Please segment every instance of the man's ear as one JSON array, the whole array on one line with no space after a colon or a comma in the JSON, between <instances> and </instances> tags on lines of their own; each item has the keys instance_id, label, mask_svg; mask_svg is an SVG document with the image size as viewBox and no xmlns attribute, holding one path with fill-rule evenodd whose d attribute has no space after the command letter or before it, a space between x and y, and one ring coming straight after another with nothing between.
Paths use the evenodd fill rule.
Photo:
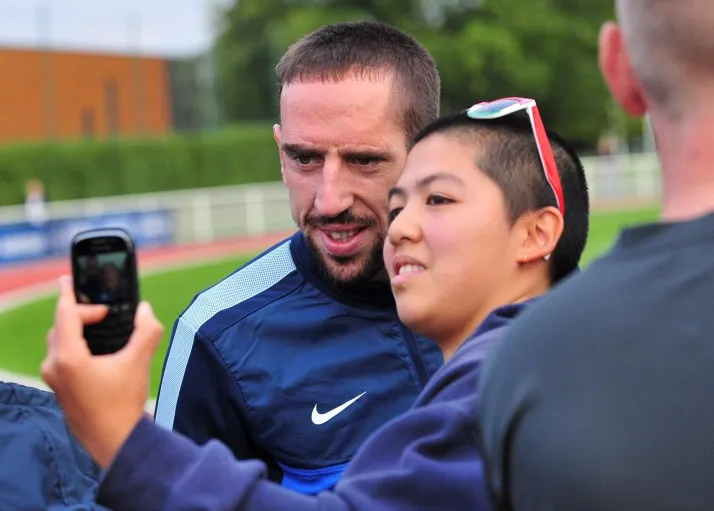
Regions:
<instances>
[{"instance_id":1,"label":"man's ear","mask_svg":"<svg viewBox=\"0 0 714 511\"><path fill-rule=\"evenodd\" d=\"M278 147L278 151L280 160L281 172L283 182L285 185L285 174L284 155L281 149L282 139L282 130L280 124L275 124L273 127L273 132L274 138Z\"/></svg>"},{"instance_id":2,"label":"man's ear","mask_svg":"<svg viewBox=\"0 0 714 511\"><path fill-rule=\"evenodd\" d=\"M599 36L599 65L605 81L612 95L622 108L630 115L640 117L646 113L647 107L643 91L632 66L629 54L625 45L624 37L618 24L614 22L607 22L602 26Z\"/></svg>"},{"instance_id":3,"label":"man's ear","mask_svg":"<svg viewBox=\"0 0 714 511\"><path fill-rule=\"evenodd\" d=\"M540 259L549 260L561 237L564 229L564 218L558 209L554 207L547 207L522 216L518 221L518 226L523 234L520 239L518 262L524 264L536 261Z\"/></svg>"}]
</instances>

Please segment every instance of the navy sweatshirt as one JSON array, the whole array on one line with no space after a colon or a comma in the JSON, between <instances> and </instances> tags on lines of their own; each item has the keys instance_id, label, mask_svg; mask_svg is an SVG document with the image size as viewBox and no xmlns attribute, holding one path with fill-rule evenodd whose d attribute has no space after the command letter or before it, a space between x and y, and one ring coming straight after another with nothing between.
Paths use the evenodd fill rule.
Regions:
<instances>
[{"instance_id":1,"label":"navy sweatshirt","mask_svg":"<svg viewBox=\"0 0 714 511\"><path fill-rule=\"evenodd\" d=\"M474 431L478 396L476 391L481 365L489 348L500 338L505 327L527 304L508 305L493 312L430 381L411 410L392 420L372 434L360 449L333 491L325 491L315 496L303 495L266 480L266 467L261 461L236 461L228 448L213 440L201 448L184 437L144 420L138 424L106 473L99 490L98 502L114 510L263 510L268 509L297 511L318 510L430 510L471 511L488 508L481 457Z\"/></svg>"}]
</instances>

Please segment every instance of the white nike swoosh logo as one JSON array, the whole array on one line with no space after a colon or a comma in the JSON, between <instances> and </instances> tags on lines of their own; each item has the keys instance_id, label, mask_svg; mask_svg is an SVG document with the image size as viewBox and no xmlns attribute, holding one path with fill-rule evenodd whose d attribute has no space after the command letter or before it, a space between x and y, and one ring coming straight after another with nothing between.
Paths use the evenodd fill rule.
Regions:
<instances>
[{"instance_id":1,"label":"white nike swoosh logo","mask_svg":"<svg viewBox=\"0 0 714 511\"><path fill-rule=\"evenodd\" d=\"M332 419L340 413L350 406L365 394L367 393L363 391L363 393L350 400L343 404L323 414L319 413L317 409L317 403L312 412L312 417L311 415L312 422L316 425L320 425L325 423Z\"/></svg>"}]
</instances>

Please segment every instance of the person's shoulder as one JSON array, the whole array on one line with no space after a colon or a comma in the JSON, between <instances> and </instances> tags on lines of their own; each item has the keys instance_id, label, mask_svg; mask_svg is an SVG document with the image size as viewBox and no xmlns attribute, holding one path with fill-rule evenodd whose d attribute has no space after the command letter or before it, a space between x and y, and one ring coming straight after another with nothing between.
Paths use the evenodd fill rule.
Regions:
<instances>
[{"instance_id":1,"label":"person's shoulder","mask_svg":"<svg viewBox=\"0 0 714 511\"><path fill-rule=\"evenodd\" d=\"M455 353L451 361L453 367L470 366L480 365L494 347L502 342L503 336L526 314L544 298L540 296L536 298L499 307L492 311Z\"/></svg>"},{"instance_id":2,"label":"person's shoulder","mask_svg":"<svg viewBox=\"0 0 714 511\"><path fill-rule=\"evenodd\" d=\"M291 236L273 245L240 266L234 271L216 283L200 292L196 296L212 295L217 290L231 286L240 285L247 290L260 293L259 288L268 288L297 270L290 250L290 246L294 238Z\"/></svg>"},{"instance_id":3,"label":"person's shoulder","mask_svg":"<svg viewBox=\"0 0 714 511\"><path fill-rule=\"evenodd\" d=\"M87 499L95 492L100 472L84 449L69 432L65 418L52 392L18 383L0 381L0 445L7 445L10 449L0 449L0 487L4 484L14 488L12 493L0 495L0 509L18 509L17 505L24 509L60 509L94 509ZM57 486L52 491L38 492L42 482L47 480L57 481ZM30 454L17 459L16 453Z\"/></svg>"},{"instance_id":4,"label":"person's shoulder","mask_svg":"<svg viewBox=\"0 0 714 511\"><path fill-rule=\"evenodd\" d=\"M467 368L477 367L486 357L491 348L502 338L509 325L504 325L499 327L471 336L455 353L449 363L452 369Z\"/></svg>"},{"instance_id":5,"label":"person's shoulder","mask_svg":"<svg viewBox=\"0 0 714 511\"><path fill-rule=\"evenodd\" d=\"M0 381L0 405L9 406L20 406L32 408L37 408L44 407L53 409L57 409L58 407L54 394L49 391L29 386L14 382Z\"/></svg>"},{"instance_id":6,"label":"person's shoulder","mask_svg":"<svg viewBox=\"0 0 714 511\"><path fill-rule=\"evenodd\" d=\"M222 322L234 322L248 311L254 312L290 293L305 280L297 269L290 250L292 238L288 238L276 244L242 265L236 270L215 284L199 292L179 318L197 330L218 319Z\"/></svg>"},{"instance_id":7,"label":"person's shoulder","mask_svg":"<svg viewBox=\"0 0 714 511\"><path fill-rule=\"evenodd\" d=\"M455 401L472 398L475 393L482 365L491 350L499 341L509 326L505 325L472 335L436 373L428 383L418 401L416 406L423 406L430 403L449 401Z\"/></svg>"}]
</instances>

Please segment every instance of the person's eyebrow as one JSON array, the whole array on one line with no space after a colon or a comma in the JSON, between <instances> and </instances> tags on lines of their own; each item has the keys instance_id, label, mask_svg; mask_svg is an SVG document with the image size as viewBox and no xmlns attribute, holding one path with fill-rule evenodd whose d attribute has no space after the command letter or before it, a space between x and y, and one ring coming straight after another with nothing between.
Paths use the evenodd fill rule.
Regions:
<instances>
[{"instance_id":1,"label":"person's eyebrow","mask_svg":"<svg viewBox=\"0 0 714 511\"><path fill-rule=\"evenodd\" d=\"M310 146L302 144L292 143L285 143L281 145L281 149L288 155L292 157L304 155L322 154L323 151L315 147Z\"/></svg>"},{"instance_id":2,"label":"person's eyebrow","mask_svg":"<svg viewBox=\"0 0 714 511\"><path fill-rule=\"evenodd\" d=\"M422 190L437 181L443 180L450 181L463 186L464 182L459 177L453 174L445 172L437 172L421 178L417 182L415 188L418 191ZM395 186L390 189L388 195L389 200L396 196L402 197L406 196L406 191L401 187Z\"/></svg>"},{"instance_id":3,"label":"person's eyebrow","mask_svg":"<svg viewBox=\"0 0 714 511\"><path fill-rule=\"evenodd\" d=\"M364 158L379 161L387 161L394 158L389 152L377 149L353 147L341 150L340 154L343 158L352 159L359 159ZM325 153L324 149L318 148L310 145L297 143L283 143L281 148L286 154L292 157L308 155L320 155Z\"/></svg>"},{"instance_id":4,"label":"person's eyebrow","mask_svg":"<svg viewBox=\"0 0 714 511\"><path fill-rule=\"evenodd\" d=\"M346 149L340 152L344 159L368 159L378 161L388 161L393 159L393 155L388 152L375 149L364 149L353 148L349 149Z\"/></svg>"}]
</instances>

